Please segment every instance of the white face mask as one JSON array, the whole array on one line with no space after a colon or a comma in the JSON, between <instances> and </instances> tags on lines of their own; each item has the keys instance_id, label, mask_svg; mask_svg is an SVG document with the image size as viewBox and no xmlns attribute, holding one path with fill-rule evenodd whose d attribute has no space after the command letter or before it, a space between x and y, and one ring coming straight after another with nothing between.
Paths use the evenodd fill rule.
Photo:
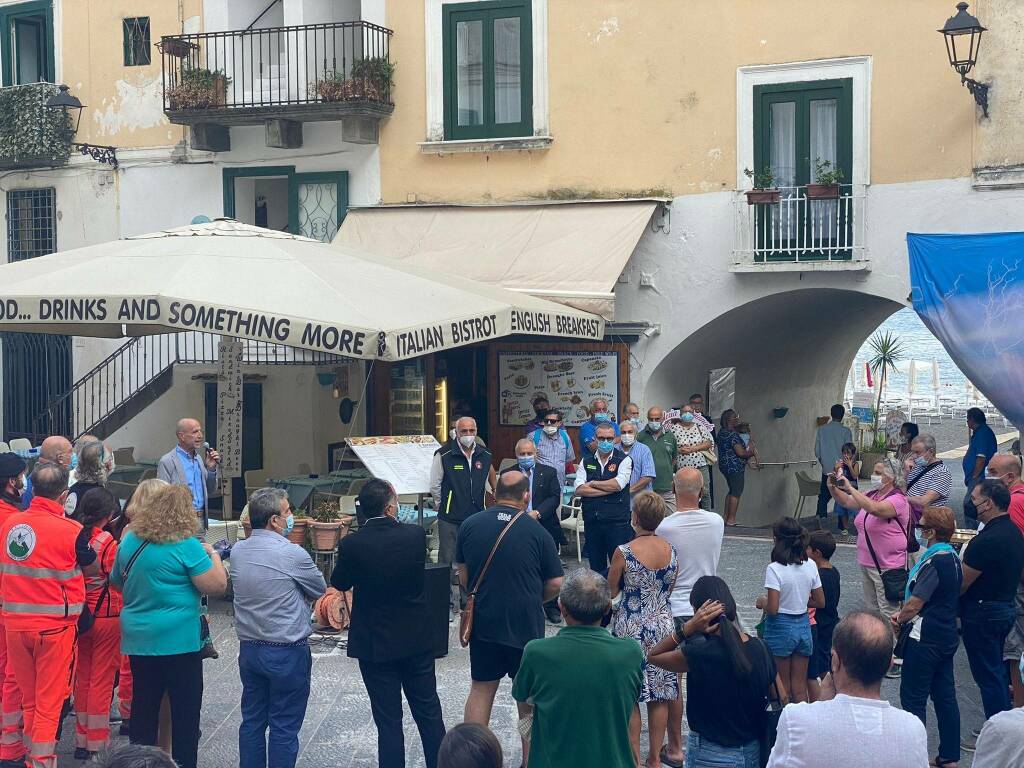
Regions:
<instances>
[{"instance_id":1,"label":"white face mask","mask_svg":"<svg viewBox=\"0 0 1024 768\"><path fill-rule=\"evenodd\" d=\"M458 438L461 445L465 448L470 448L475 446L476 442L476 437L473 435L463 435Z\"/></svg>"},{"instance_id":2,"label":"white face mask","mask_svg":"<svg viewBox=\"0 0 1024 768\"><path fill-rule=\"evenodd\" d=\"M636 442L636 435L631 433L621 434L621 441L624 446L628 447L632 446Z\"/></svg>"},{"instance_id":3,"label":"white face mask","mask_svg":"<svg viewBox=\"0 0 1024 768\"><path fill-rule=\"evenodd\" d=\"M870 484L872 488L878 488L882 486L883 482L883 475L873 474L870 478Z\"/></svg>"},{"instance_id":4,"label":"white face mask","mask_svg":"<svg viewBox=\"0 0 1024 768\"><path fill-rule=\"evenodd\" d=\"M557 433L558 429L557 425L545 425L543 428L544 433L548 435L553 435Z\"/></svg>"}]
</instances>

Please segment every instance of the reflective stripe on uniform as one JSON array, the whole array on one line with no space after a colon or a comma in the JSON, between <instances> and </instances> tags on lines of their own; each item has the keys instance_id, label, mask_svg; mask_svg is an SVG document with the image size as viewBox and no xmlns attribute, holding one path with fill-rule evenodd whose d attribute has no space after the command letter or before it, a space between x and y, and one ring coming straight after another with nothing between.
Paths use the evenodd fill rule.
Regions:
<instances>
[{"instance_id":1,"label":"reflective stripe on uniform","mask_svg":"<svg viewBox=\"0 0 1024 768\"><path fill-rule=\"evenodd\" d=\"M57 605L47 604L19 603L5 603L3 609L6 613L17 614L27 614L46 615L71 616L80 614L83 607L83 603L74 603Z\"/></svg>"},{"instance_id":2,"label":"reflective stripe on uniform","mask_svg":"<svg viewBox=\"0 0 1024 768\"><path fill-rule=\"evenodd\" d=\"M21 723L23 718L23 712L20 710L6 711L0 714L0 724L5 725L3 726L17 725Z\"/></svg>"},{"instance_id":3,"label":"reflective stripe on uniform","mask_svg":"<svg viewBox=\"0 0 1024 768\"><path fill-rule=\"evenodd\" d=\"M6 574L41 579L55 579L59 581L67 581L81 575L81 571L78 567L68 570L62 570L43 568L12 563L4 563L2 566L3 573Z\"/></svg>"}]
</instances>

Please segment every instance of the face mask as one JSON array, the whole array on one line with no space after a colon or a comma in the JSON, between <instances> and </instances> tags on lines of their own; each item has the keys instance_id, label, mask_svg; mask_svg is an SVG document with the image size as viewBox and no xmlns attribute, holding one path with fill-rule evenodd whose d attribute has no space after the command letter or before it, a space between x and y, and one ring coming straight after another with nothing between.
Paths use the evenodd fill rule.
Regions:
<instances>
[{"instance_id":1,"label":"face mask","mask_svg":"<svg viewBox=\"0 0 1024 768\"><path fill-rule=\"evenodd\" d=\"M518 462L520 467L524 470L532 470L535 465L535 456L524 456L518 458Z\"/></svg>"},{"instance_id":2,"label":"face mask","mask_svg":"<svg viewBox=\"0 0 1024 768\"><path fill-rule=\"evenodd\" d=\"M70 466L72 470L76 469L78 464L78 455L73 453L71 457L71 461Z\"/></svg>"},{"instance_id":3,"label":"face mask","mask_svg":"<svg viewBox=\"0 0 1024 768\"><path fill-rule=\"evenodd\" d=\"M465 448L470 448L475 446L476 442L476 437L473 435L463 435L458 438L461 445Z\"/></svg>"},{"instance_id":4,"label":"face mask","mask_svg":"<svg viewBox=\"0 0 1024 768\"><path fill-rule=\"evenodd\" d=\"M555 435L559 428L555 425L545 425L543 428L544 433L548 435Z\"/></svg>"},{"instance_id":5,"label":"face mask","mask_svg":"<svg viewBox=\"0 0 1024 768\"><path fill-rule=\"evenodd\" d=\"M927 460L923 457L919 456L914 459L914 466L919 468L927 466Z\"/></svg>"},{"instance_id":6,"label":"face mask","mask_svg":"<svg viewBox=\"0 0 1024 768\"><path fill-rule=\"evenodd\" d=\"M456 429L452 428L449 432L450 439L455 440L457 437L457 433Z\"/></svg>"},{"instance_id":7,"label":"face mask","mask_svg":"<svg viewBox=\"0 0 1024 768\"><path fill-rule=\"evenodd\" d=\"M598 448L599 452L607 454L613 450L614 446L614 441L609 439L604 440L598 440Z\"/></svg>"},{"instance_id":8,"label":"face mask","mask_svg":"<svg viewBox=\"0 0 1024 768\"><path fill-rule=\"evenodd\" d=\"M623 445L628 447L632 446L636 442L636 438L635 434L628 433L621 435L621 441Z\"/></svg>"},{"instance_id":9,"label":"face mask","mask_svg":"<svg viewBox=\"0 0 1024 768\"><path fill-rule=\"evenodd\" d=\"M285 520L285 527L282 535L288 536L292 531L294 526L294 518L293 514L289 513Z\"/></svg>"},{"instance_id":10,"label":"face mask","mask_svg":"<svg viewBox=\"0 0 1024 768\"><path fill-rule=\"evenodd\" d=\"M872 488L878 488L882 485L883 479L881 475L873 474L870 478L870 483Z\"/></svg>"},{"instance_id":11,"label":"face mask","mask_svg":"<svg viewBox=\"0 0 1024 768\"><path fill-rule=\"evenodd\" d=\"M681 420L685 423L689 424L693 423L695 419L694 415L690 412L686 412L681 415Z\"/></svg>"},{"instance_id":12,"label":"face mask","mask_svg":"<svg viewBox=\"0 0 1024 768\"><path fill-rule=\"evenodd\" d=\"M658 421L648 421L648 429L652 432L656 432L660 431L662 426L662 422Z\"/></svg>"},{"instance_id":13,"label":"face mask","mask_svg":"<svg viewBox=\"0 0 1024 768\"><path fill-rule=\"evenodd\" d=\"M606 422L610 421L610 416L608 413L600 412L594 414L594 420L598 422Z\"/></svg>"},{"instance_id":14,"label":"face mask","mask_svg":"<svg viewBox=\"0 0 1024 768\"><path fill-rule=\"evenodd\" d=\"M638 429L642 428L642 422L640 418L638 417L634 417L629 420L635 425L636 425Z\"/></svg>"}]
</instances>

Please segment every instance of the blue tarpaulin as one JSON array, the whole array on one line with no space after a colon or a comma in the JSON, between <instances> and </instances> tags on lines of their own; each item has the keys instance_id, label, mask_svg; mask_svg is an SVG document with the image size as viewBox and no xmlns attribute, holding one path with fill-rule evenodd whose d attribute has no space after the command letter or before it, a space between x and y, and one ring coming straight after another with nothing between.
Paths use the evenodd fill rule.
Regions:
<instances>
[{"instance_id":1,"label":"blue tarpaulin","mask_svg":"<svg viewBox=\"0 0 1024 768\"><path fill-rule=\"evenodd\" d=\"M1024 232L972 234L907 234L913 307L959 368L994 405L1002 413L1018 427L1024 425Z\"/></svg>"}]
</instances>

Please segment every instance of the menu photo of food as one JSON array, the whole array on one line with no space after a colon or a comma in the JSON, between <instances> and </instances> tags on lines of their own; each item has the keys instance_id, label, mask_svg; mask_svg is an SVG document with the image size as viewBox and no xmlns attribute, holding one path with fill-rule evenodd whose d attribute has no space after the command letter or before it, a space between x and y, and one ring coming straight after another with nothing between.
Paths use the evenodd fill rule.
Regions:
<instances>
[{"instance_id":1,"label":"menu photo of food","mask_svg":"<svg viewBox=\"0 0 1024 768\"><path fill-rule=\"evenodd\" d=\"M500 423L504 426L516 426L526 424L534 418L533 401L540 395L546 397L551 406L562 410L565 426L578 426L590 418L590 403L597 398L607 399L611 412L616 412L618 405L618 355L614 353L588 353L552 355L521 353L499 353L499 397Z\"/></svg>"}]
</instances>

